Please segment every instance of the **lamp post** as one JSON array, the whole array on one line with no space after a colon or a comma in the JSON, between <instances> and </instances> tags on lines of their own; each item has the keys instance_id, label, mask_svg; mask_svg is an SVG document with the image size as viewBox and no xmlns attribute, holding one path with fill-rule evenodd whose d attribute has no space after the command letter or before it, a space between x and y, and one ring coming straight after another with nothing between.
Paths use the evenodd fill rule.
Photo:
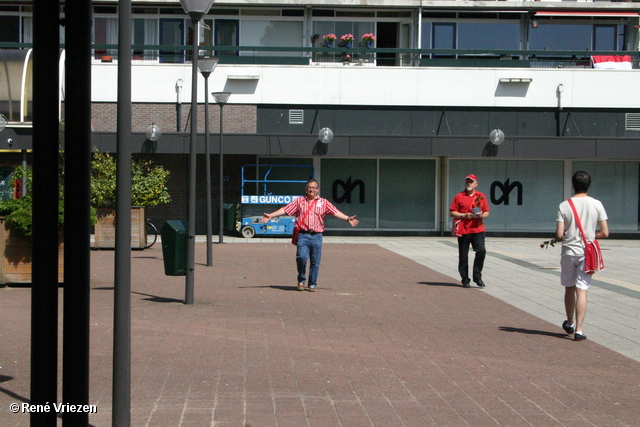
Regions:
<instances>
[{"instance_id":1,"label":"lamp post","mask_svg":"<svg viewBox=\"0 0 640 427\"><path fill-rule=\"evenodd\" d=\"M206 230L206 248L207 266L213 266L212 255L212 204L211 195L212 191L211 186L211 171L209 133L209 122L208 79L220 59L216 57L202 59L198 65L200 72L204 78L204 82L205 87L204 91L205 95L205 147L206 169L206 217L207 221Z\"/></svg>"},{"instance_id":2,"label":"lamp post","mask_svg":"<svg viewBox=\"0 0 640 427\"><path fill-rule=\"evenodd\" d=\"M219 243L223 243L223 202L223 109L224 105L228 100L231 94L230 92L213 92L212 95L215 101L220 107L220 129L219 152Z\"/></svg>"},{"instance_id":3,"label":"lamp post","mask_svg":"<svg viewBox=\"0 0 640 427\"><path fill-rule=\"evenodd\" d=\"M194 280L195 258L195 231L196 209L196 149L197 127L197 84L198 62L198 24L200 20L209 10L214 0L181 0L181 5L192 21L193 32L192 39L192 81L191 104L191 116L189 164L189 181L187 245L186 262L185 297L185 304L194 304Z\"/></svg>"}]
</instances>

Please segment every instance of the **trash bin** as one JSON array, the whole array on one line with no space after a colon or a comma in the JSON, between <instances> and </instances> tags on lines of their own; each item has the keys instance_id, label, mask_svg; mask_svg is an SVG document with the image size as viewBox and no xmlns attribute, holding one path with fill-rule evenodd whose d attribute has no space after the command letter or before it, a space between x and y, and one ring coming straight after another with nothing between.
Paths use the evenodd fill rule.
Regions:
<instances>
[{"instance_id":1,"label":"trash bin","mask_svg":"<svg viewBox=\"0 0 640 427\"><path fill-rule=\"evenodd\" d=\"M175 276L186 275L186 262L187 240L187 222L178 220L167 220L161 228L161 235L165 274Z\"/></svg>"},{"instance_id":2,"label":"trash bin","mask_svg":"<svg viewBox=\"0 0 640 427\"><path fill-rule=\"evenodd\" d=\"M223 204L223 227L225 231L235 231L236 227L235 226L236 220L237 204Z\"/></svg>"}]
</instances>

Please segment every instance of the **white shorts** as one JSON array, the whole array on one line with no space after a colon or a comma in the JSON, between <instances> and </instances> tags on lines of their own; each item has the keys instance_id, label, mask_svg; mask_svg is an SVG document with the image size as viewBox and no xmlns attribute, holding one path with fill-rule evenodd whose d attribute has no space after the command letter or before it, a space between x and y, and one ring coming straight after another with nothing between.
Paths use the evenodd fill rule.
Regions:
<instances>
[{"instance_id":1,"label":"white shorts","mask_svg":"<svg viewBox=\"0 0 640 427\"><path fill-rule=\"evenodd\" d=\"M578 289L588 290L593 275L586 274L584 270L584 263L585 257L581 256L561 255L561 284L566 287L570 287L577 286Z\"/></svg>"}]
</instances>

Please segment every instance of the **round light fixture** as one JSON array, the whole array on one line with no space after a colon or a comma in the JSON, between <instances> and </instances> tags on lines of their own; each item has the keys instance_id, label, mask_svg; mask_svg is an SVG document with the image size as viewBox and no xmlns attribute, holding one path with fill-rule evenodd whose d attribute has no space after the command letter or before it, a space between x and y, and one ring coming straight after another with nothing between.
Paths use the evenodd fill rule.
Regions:
<instances>
[{"instance_id":1,"label":"round light fixture","mask_svg":"<svg viewBox=\"0 0 640 427\"><path fill-rule=\"evenodd\" d=\"M499 145L504 142L505 138L504 132L497 128L492 131L491 132L489 136L490 142L495 145Z\"/></svg>"},{"instance_id":2,"label":"round light fixture","mask_svg":"<svg viewBox=\"0 0 640 427\"><path fill-rule=\"evenodd\" d=\"M332 130L327 127L323 127L320 131L318 135L318 138L320 142L325 143L330 143L333 138L333 134Z\"/></svg>"},{"instance_id":3,"label":"round light fixture","mask_svg":"<svg viewBox=\"0 0 640 427\"><path fill-rule=\"evenodd\" d=\"M147 128L146 132L146 136L148 140L153 141L157 141L160 137L162 134L160 128L153 123L152 125Z\"/></svg>"}]
</instances>

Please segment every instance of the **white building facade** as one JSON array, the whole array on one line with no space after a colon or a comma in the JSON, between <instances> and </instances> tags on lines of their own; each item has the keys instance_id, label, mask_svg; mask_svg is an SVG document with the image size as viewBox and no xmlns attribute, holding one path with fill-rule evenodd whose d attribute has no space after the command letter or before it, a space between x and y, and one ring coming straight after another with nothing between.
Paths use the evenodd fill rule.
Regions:
<instances>
[{"instance_id":1,"label":"white building facade","mask_svg":"<svg viewBox=\"0 0 640 427\"><path fill-rule=\"evenodd\" d=\"M449 231L448 205L468 174L476 174L493 210L486 224L489 234L552 233L558 204L571 195L570 176L577 170L586 170L594 179L590 194L604 202L613 234L635 234L639 229L640 95L638 37L640 2L528 1L281 1L216 1L196 31L202 55L221 58L208 82L210 92L226 91L232 94L224 109L225 203L239 203L243 164L313 165L323 193L345 213L357 214L361 222L357 230L348 230L338 221L328 221L329 230L336 233L437 234ZM154 160L172 170L172 206L160 207L149 213L155 221L181 219L186 209L186 165L191 84L191 22L177 1L133 1L132 87L134 148L136 156ZM100 151L115 151L118 1L94 2L92 89L93 145ZM0 112L10 120L0 138L0 158L10 159L8 149L30 149L28 73L5 73L5 89L0 89ZM29 3L0 0L0 49L24 57L17 69L28 70L32 26ZM204 229L204 79L198 78L199 233ZM302 194L302 185L277 184L267 189L256 186L243 190L257 194ZM217 162L220 108L209 98L212 151ZM164 133L157 142L146 140L143 132L154 122ZM318 132L327 126L335 136L330 143L319 142ZM489 134L499 128L506 137L500 145L490 142ZM349 47L341 38L346 34L355 38ZM305 175L280 176L280 179L305 179ZM64 90L61 86L61 119L64 113ZM362 37L369 34L375 38L369 46ZM333 34L337 39L328 45L324 37ZM259 178L269 167L255 169Z\"/></svg>"}]
</instances>

